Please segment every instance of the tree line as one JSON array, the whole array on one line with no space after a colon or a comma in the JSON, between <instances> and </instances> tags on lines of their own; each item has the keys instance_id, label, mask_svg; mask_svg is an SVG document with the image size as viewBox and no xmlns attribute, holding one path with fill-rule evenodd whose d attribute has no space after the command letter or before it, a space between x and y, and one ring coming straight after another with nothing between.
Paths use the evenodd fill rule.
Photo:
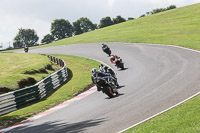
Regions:
<instances>
[{"instance_id":1,"label":"tree line","mask_svg":"<svg viewBox=\"0 0 200 133\"><path fill-rule=\"evenodd\" d=\"M158 8L151 10L153 11L146 12L146 14L143 14L139 17L144 17L150 15L162 12L173 9L177 8L176 7L175 5L171 5L166 8Z\"/></svg>"},{"instance_id":2,"label":"tree line","mask_svg":"<svg viewBox=\"0 0 200 133\"><path fill-rule=\"evenodd\" d=\"M86 17L82 17L77 20L71 24L68 20L62 19L55 19L51 24L51 26L50 33L45 35L41 41L42 44L46 44L66 38L81 34L94 30L121 23L127 21L127 20L119 15L112 19L108 16L103 18L100 20L100 24L98 25L94 23L89 19ZM25 46L26 45L30 47L31 46L37 45L37 43L39 39L35 30L33 29L26 29L20 28L18 33L17 34L14 38L14 42L13 44L14 48L21 48ZM152 11L142 15L139 17L144 17L147 15L149 15L161 12L172 9L176 8L176 6L174 5L172 5L166 8L159 8L155 9ZM128 20L132 20L135 18L129 17Z\"/></svg>"}]
</instances>

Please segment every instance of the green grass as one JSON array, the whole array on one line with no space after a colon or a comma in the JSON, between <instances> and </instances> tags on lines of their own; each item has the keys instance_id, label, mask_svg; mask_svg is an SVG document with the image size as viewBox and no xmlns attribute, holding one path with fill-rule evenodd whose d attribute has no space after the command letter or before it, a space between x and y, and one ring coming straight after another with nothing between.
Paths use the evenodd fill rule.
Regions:
<instances>
[{"instance_id":1,"label":"green grass","mask_svg":"<svg viewBox=\"0 0 200 133\"><path fill-rule=\"evenodd\" d=\"M31 77L38 81L42 79L42 78L47 76L50 74L41 73L29 75L23 73L26 71L38 70L45 67L46 65L51 64L51 62L46 56L33 54L9 53L0 53L0 76L0 87L6 87L12 90L19 88L18 84L17 82L23 79L28 79L26 78ZM57 71L59 69L54 65L54 67ZM53 73L55 71L49 71L49 73Z\"/></svg>"},{"instance_id":2,"label":"green grass","mask_svg":"<svg viewBox=\"0 0 200 133\"><path fill-rule=\"evenodd\" d=\"M0 128L7 126L12 125L17 122L19 122L28 118L40 112L42 112L56 105L74 97L73 95L80 91L81 90L88 85L92 83L91 78L91 70L94 66L95 67L97 68L99 63L93 60L85 58L75 56L57 55L53 55L65 61L69 70L69 72L71 79L64 85L51 95L51 96L40 102L27 107L10 113L6 115L0 116ZM74 91L72 91L72 87L74 87Z\"/></svg>"},{"instance_id":3,"label":"green grass","mask_svg":"<svg viewBox=\"0 0 200 133\"><path fill-rule=\"evenodd\" d=\"M141 18L129 21L104 28L93 31L83 34L68 38L46 45L40 46L41 47L60 45L69 44L91 43L102 42L117 42L140 43L145 43L164 44L168 44L182 46L200 50L200 4L197 4L189 6L175 9L156 14Z\"/></svg>"},{"instance_id":4,"label":"green grass","mask_svg":"<svg viewBox=\"0 0 200 133\"><path fill-rule=\"evenodd\" d=\"M191 100L186 102L175 108L163 114L159 115L159 116L140 125L133 128L132 129L125 132L123 133L199 133L200 131L200 96L198 96Z\"/></svg>"}]
</instances>

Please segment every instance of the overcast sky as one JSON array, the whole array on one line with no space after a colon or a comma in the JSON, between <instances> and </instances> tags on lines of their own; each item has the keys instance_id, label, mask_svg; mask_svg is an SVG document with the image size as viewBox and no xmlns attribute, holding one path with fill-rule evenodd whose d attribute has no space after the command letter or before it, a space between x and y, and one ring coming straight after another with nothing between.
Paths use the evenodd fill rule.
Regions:
<instances>
[{"instance_id":1,"label":"overcast sky","mask_svg":"<svg viewBox=\"0 0 200 133\"><path fill-rule=\"evenodd\" d=\"M165 8L170 5L175 5L179 7L185 6L197 3L200 1L198 0L0 0L0 14L1 18L0 23L0 44L6 45L6 43L11 42L11 44L18 31L19 28L28 29L34 29L41 40L45 34L50 33L51 22L56 19L61 18L68 20L72 23L73 22L82 17L86 17L90 19L94 23L99 24L100 19L104 17L109 16L112 18L117 17L115 16L120 15L126 19L129 17L137 18L141 15L156 8Z\"/></svg>"}]
</instances>

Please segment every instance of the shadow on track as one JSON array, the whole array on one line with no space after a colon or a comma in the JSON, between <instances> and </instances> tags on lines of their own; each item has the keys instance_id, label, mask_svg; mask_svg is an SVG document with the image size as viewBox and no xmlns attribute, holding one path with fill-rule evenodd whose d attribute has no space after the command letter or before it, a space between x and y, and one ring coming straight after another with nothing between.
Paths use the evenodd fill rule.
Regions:
<instances>
[{"instance_id":1,"label":"shadow on track","mask_svg":"<svg viewBox=\"0 0 200 133\"><path fill-rule=\"evenodd\" d=\"M124 85L119 85L121 86L117 87L117 89L120 89L126 86Z\"/></svg>"},{"instance_id":2,"label":"shadow on track","mask_svg":"<svg viewBox=\"0 0 200 133\"><path fill-rule=\"evenodd\" d=\"M119 95L114 95L112 98L108 97L104 98L107 99L111 99L116 98L125 94L121 93L117 94Z\"/></svg>"},{"instance_id":3,"label":"shadow on track","mask_svg":"<svg viewBox=\"0 0 200 133\"><path fill-rule=\"evenodd\" d=\"M25 133L29 132L40 133L72 133L85 132L85 131L87 128L97 126L106 121L105 118L99 118L101 119L90 120L74 123L60 123L59 121L49 122L44 123L39 125L29 126L21 126L12 130L11 133Z\"/></svg>"},{"instance_id":4,"label":"shadow on track","mask_svg":"<svg viewBox=\"0 0 200 133\"><path fill-rule=\"evenodd\" d=\"M124 71L128 69L129 68L126 68L122 69L117 70L119 71Z\"/></svg>"}]
</instances>

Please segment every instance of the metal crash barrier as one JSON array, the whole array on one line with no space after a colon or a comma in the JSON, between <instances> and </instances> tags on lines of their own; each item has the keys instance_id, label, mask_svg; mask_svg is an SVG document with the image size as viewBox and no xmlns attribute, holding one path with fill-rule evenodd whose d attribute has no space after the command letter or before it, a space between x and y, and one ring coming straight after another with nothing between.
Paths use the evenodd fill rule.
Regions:
<instances>
[{"instance_id":1,"label":"metal crash barrier","mask_svg":"<svg viewBox=\"0 0 200 133\"><path fill-rule=\"evenodd\" d=\"M52 93L67 81L68 75L66 64L63 60L49 55L47 55L48 58L55 63L61 66L62 68L56 72L55 72L37 83L34 85L24 88L13 91L8 93L2 94L0 96L0 115L3 115L8 113L14 111L32 104L42 100Z\"/></svg>"}]
</instances>

